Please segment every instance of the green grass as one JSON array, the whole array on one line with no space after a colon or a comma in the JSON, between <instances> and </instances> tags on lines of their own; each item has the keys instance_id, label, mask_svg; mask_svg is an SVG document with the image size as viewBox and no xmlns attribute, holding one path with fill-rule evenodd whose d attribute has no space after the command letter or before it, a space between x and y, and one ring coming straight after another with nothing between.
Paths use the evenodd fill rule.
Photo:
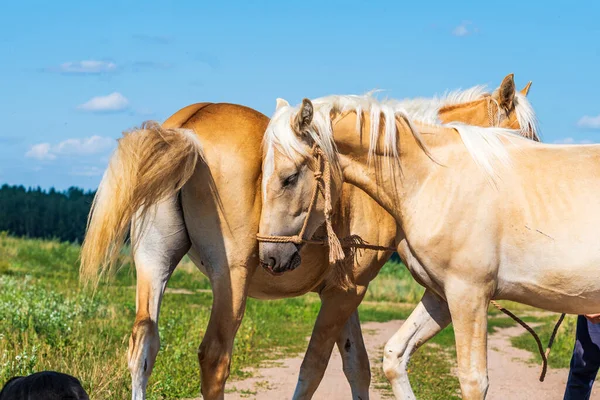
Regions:
<instances>
[{"instance_id":1,"label":"green grass","mask_svg":"<svg viewBox=\"0 0 600 400\"><path fill-rule=\"evenodd\" d=\"M12 376L23 375L42 370L58 370L78 377L93 399L120 399L129 397L130 378L126 365L126 352L131 328L135 315L135 273L128 263L108 282L103 282L93 295L82 288L78 280L79 246L51 241L19 239L0 234L0 386ZM164 298L160 322L161 349L148 388L148 399L173 399L197 396L199 385L197 350L208 321L212 299L208 280L186 259L178 266L169 283L169 288L185 289L185 293L167 293ZM247 377L251 368L265 362L304 352L320 305L318 296L311 294L302 297L273 301L248 300L245 316L236 338L231 368L231 380ZM417 352L411 360L409 375L418 399L446 399L458 396L458 380L451 374L455 361L454 334L449 326ZM365 301L359 309L361 321L384 321L407 318L423 291L401 264L390 261L372 283ZM573 332L563 332L558 338L551 357L551 365L562 365L571 356ZM374 384L391 392L381 370L381 352L372 355ZM515 324L492 309L489 330ZM514 341L517 346L533 350L531 339L526 335ZM542 319L542 336L553 322ZM574 328L571 321L566 324L567 329Z\"/></svg>"},{"instance_id":2,"label":"green grass","mask_svg":"<svg viewBox=\"0 0 600 400\"><path fill-rule=\"evenodd\" d=\"M111 281L102 283L94 295L85 291L78 282L79 246L51 241L19 239L2 234L0 240L0 385L12 376L52 369L78 376L93 399L128 398L130 380L126 365L126 353L130 331L135 315L135 273L127 263ZM160 322L161 349L148 388L148 396L151 400L197 396L199 384L197 349L207 324L212 300L211 293L197 290L210 288L208 281L189 261L183 261L169 282L169 288L188 289L188 293L168 293L164 298ZM304 351L319 307L318 296L311 294L300 298L271 301L258 301L249 299L244 320L237 335L231 369L232 380L248 376L248 367ZM360 307L362 321L380 321L405 318L412 308L388 303L380 305L371 303Z\"/></svg>"},{"instance_id":3,"label":"green grass","mask_svg":"<svg viewBox=\"0 0 600 400\"><path fill-rule=\"evenodd\" d=\"M383 301L397 303L399 302L416 304L421 298L424 292L424 288L417 283L412 277L410 273L402 263L390 260L384 266L376 278L370 283L368 291L365 297L365 301L374 301L379 302Z\"/></svg>"}]
</instances>

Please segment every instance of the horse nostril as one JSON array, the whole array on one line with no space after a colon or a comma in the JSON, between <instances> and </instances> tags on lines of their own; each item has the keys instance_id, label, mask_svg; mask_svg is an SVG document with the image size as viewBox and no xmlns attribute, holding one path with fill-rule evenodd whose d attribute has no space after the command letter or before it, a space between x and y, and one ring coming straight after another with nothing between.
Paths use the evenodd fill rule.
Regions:
<instances>
[{"instance_id":1,"label":"horse nostril","mask_svg":"<svg viewBox=\"0 0 600 400\"><path fill-rule=\"evenodd\" d=\"M276 259L273 257L269 257L268 263L267 263L270 267L274 267L276 264Z\"/></svg>"}]
</instances>

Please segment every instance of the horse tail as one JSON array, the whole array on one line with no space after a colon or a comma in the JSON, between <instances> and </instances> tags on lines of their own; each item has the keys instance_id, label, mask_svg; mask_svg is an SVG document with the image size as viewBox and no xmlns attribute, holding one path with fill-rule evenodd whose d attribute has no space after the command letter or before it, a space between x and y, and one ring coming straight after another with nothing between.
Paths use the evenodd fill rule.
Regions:
<instances>
[{"instance_id":1,"label":"horse tail","mask_svg":"<svg viewBox=\"0 0 600 400\"><path fill-rule=\"evenodd\" d=\"M189 129L166 129L156 122L150 121L142 124L140 128L124 133L111 159L94 198L88 219L86 235L83 244L81 254L80 276L83 281L98 280L101 275L111 270L116 263L133 217L141 218L156 204L165 197L175 195L192 176L199 161L203 159L202 146L194 131Z\"/></svg>"}]
</instances>

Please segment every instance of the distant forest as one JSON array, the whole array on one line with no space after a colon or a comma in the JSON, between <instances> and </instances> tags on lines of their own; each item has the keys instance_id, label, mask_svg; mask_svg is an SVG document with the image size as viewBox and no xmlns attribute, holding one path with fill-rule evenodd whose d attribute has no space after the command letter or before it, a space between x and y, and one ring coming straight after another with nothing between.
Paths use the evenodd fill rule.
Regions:
<instances>
[{"instance_id":1,"label":"distant forest","mask_svg":"<svg viewBox=\"0 0 600 400\"><path fill-rule=\"evenodd\" d=\"M27 189L22 186L15 186L3 185L0 189L0 231L7 231L10 235L37 238L57 239L64 241L81 243L83 241L88 215L95 191L85 191L79 188L72 187L65 191L57 191L53 188L46 191L39 188L31 188Z\"/></svg>"},{"instance_id":2,"label":"distant forest","mask_svg":"<svg viewBox=\"0 0 600 400\"><path fill-rule=\"evenodd\" d=\"M95 191L85 191L79 188L72 187L63 192L57 191L53 188L47 191L37 188L26 189L22 186L15 186L3 185L0 189L0 231L8 231L10 235L36 238L55 239L72 242L81 243L84 237L87 219ZM400 261L398 254L394 252L392 259Z\"/></svg>"}]
</instances>

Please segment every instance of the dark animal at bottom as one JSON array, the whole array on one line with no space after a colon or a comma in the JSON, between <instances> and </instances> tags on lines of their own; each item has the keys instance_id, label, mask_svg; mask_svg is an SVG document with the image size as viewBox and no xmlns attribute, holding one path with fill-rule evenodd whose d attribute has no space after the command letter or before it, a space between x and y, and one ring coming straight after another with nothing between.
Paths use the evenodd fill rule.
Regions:
<instances>
[{"instance_id":1,"label":"dark animal at bottom","mask_svg":"<svg viewBox=\"0 0 600 400\"><path fill-rule=\"evenodd\" d=\"M0 400L90 400L78 379L69 375L52 371L43 371L24 377L13 377L6 383L0 394Z\"/></svg>"}]
</instances>

